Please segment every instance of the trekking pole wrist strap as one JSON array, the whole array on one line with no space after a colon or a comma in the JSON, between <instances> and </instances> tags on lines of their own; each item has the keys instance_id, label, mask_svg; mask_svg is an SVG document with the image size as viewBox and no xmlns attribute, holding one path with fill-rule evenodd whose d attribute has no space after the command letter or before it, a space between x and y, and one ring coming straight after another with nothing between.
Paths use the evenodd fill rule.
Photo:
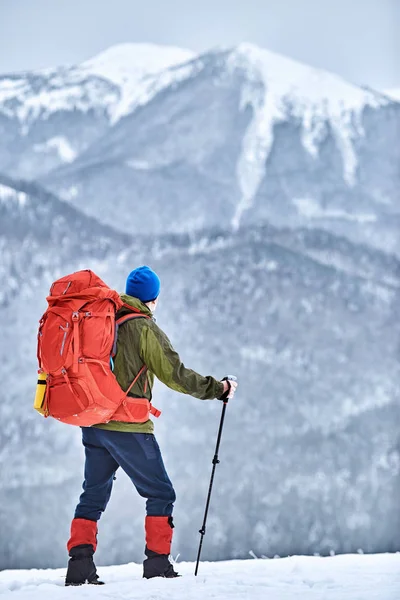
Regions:
<instances>
[{"instance_id":1,"label":"trekking pole wrist strap","mask_svg":"<svg viewBox=\"0 0 400 600\"><path fill-rule=\"evenodd\" d=\"M222 382L227 381L228 385L228 387L227 389L218 399L222 401L226 402L229 400L228 396L230 392L231 388L231 385L229 381L227 380L221 380L224 381Z\"/></svg>"}]
</instances>

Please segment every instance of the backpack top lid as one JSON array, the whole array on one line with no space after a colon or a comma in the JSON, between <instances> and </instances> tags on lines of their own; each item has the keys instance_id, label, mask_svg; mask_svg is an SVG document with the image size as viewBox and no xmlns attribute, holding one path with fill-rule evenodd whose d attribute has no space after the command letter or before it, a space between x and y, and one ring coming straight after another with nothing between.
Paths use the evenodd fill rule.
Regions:
<instances>
[{"instance_id":1,"label":"backpack top lid","mask_svg":"<svg viewBox=\"0 0 400 600\"><path fill-rule=\"evenodd\" d=\"M88 298L107 298L114 302L117 311L123 304L117 291L110 289L105 282L91 270L82 270L60 278L52 284L47 300L50 306L55 302L63 301L67 301L76 296L83 296Z\"/></svg>"}]
</instances>

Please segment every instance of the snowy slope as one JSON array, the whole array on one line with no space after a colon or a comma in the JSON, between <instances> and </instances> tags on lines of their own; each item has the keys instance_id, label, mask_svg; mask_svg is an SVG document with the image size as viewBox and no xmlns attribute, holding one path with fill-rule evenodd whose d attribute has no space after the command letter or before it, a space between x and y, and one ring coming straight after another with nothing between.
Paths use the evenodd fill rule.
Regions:
<instances>
[{"instance_id":1,"label":"snowy slope","mask_svg":"<svg viewBox=\"0 0 400 600\"><path fill-rule=\"evenodd\" d=\"M48 69L0 77L0 112L8 116L16 117L27 126L39 116L45 117L59 110L79 110L86 111L104 108L112 112L118 103L126 104L130 95L143 77L174 65L191 59L193 55L191 51L173 47L131 43L114 46L79 65Z\"/></svg>"},{"instance_id":2,"label":"snowy slope","mask_svg":"<svg viewBox=\"0 0 400 600\"><path fill-rule=\"evenodd\" d=\"M344 80L335 74L308 66L288 58L250 44L241 44L229 55L228 66L232 69L244 69L247 75L242 95L242 109L250 105L253 110L253 118L245 137L242 154L238 164L238 176L242 192L242 199L234 219L235 225L239 223L242 212L251 203L264 175L266 163L274 141L274 125L287 120L289 113L299 122L303 146L312 157L317 158L319 151L319 145L326 135L327 126L331 128L342 154L344 178L350 185L354 183L357 165L357 159L354 141L364 134L361 117L366 107L376 108L388 103L381 94L365 90Z\"/></svg>"},{"instance_id":3,"label":"snowy slope","mask_svg":"<svg viewBox=\"0 0 400 600\"><path fill-rule=\"evenodd\" d=\"M79 68L80 72L105 78L120 87L120 97L117 105L112 112L112 118L114 122L127 113L137 97L141 95L141 87L146 87L146 82L141 82L142 78L169 68L174 65L188 61L194 57L194 53L188 50L169 46L162 47L152 44L120 44L111 48L82 64Z\"/></svg>"},{"instance_id":4,"label":"snowy slope","mask_svg":"<svg viewBox=\"0 0 400 600\"><path fill-rule=\"evenodd\" d=\"M62 164L71 162L92 143L102 136L113 122L126 112L126 107L131 105L131 96L136 97L140 81L148 75L190 59L193 55L190 51L172 47L143 44L124 44L111 48L82 64L0 76L0 141L0 170L12 175L33 178Z\"/></svg>"},{"instance_id":5,"label":"snowy slope","mask_svg":"<svg viewBox=\"0 0 400 600\"><path fill-rule=\"evenodd\" d=\"M392 89L388 89L384 90L384 93L389 97L399 102L400 102L400 88L390 88Z\"/></svg>"},{"instance_id":6,"label":"snowy slope","mask_svg":"<svg viewBox=\"0 0 400 600\"><path fill-rule=\"evenodd\" d=\"M99 569L100 576L107 582L105 586L86 586L78 588L63 588L65 569L20 571L5 571L0 574L0 596L5 599L44 600L87 598L122 600L171 600L203 600L211 598L216 600L397 600L400 596L400 554L365 555L346 555L328 558L295 556L284 559L237 561L201 564L198 577L193 576L194 565L190 563L177 564L177 568L184 577L173 580L158 579L142 580L142 566L133 563L117 567L104 567Z\"/></svg>"}]
</instances>

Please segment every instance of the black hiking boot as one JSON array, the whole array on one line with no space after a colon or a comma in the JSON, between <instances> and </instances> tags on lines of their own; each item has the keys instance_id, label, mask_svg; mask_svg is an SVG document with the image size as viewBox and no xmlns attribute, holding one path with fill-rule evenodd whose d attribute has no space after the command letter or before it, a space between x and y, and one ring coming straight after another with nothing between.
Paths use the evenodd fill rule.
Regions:
<instances>
[{"instance_id":1,"label":"black hiking boot","mask_svg":"<svg viewBox=\"0 0 400 600\"><path fill-rule=\"evenodd\" d=\"M69 553L70 558L68 564L67 574L66 575L65 586L79 586L86 583L96 585L102 585L105 583L99 580L93 558L94 551L92 545L81 545L73 548L72 547Z\"/></svg>"},{"instance_id":2,"label":"black hiking boot","mask_svg":"<svg viewBox=\"0 0 400 600\"><path fill-rule=\"evenodd\" d=\"M152 551L146 548L145 553L148 558L144 560L143 565L143 577L147 579L155 577L174 578L181 576L174 570L173 565L169 562L169 556L165 554L159 554Z\"/></svg>"}]
</instances>

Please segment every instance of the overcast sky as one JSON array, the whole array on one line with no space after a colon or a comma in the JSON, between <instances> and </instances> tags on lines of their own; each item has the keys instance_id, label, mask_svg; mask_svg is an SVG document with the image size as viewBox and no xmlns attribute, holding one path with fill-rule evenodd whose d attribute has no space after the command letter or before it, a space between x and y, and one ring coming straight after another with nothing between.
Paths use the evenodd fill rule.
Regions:
<instances>
[{"instance_id":1,"label":"overcast sky","mask_svg":"<svg viewBox=\"0 0 400 600\"><path fill-rule=\"evenodd\" d=\"M217 45L229 46L244 41L249 41L307 63L333 71L352 81L378 88L400 87L400 0L116 0L0 0L0 73L80 62L114 44L124 42L149 42L175 45L201 51Z\"/></svg>"}]
</instances>

